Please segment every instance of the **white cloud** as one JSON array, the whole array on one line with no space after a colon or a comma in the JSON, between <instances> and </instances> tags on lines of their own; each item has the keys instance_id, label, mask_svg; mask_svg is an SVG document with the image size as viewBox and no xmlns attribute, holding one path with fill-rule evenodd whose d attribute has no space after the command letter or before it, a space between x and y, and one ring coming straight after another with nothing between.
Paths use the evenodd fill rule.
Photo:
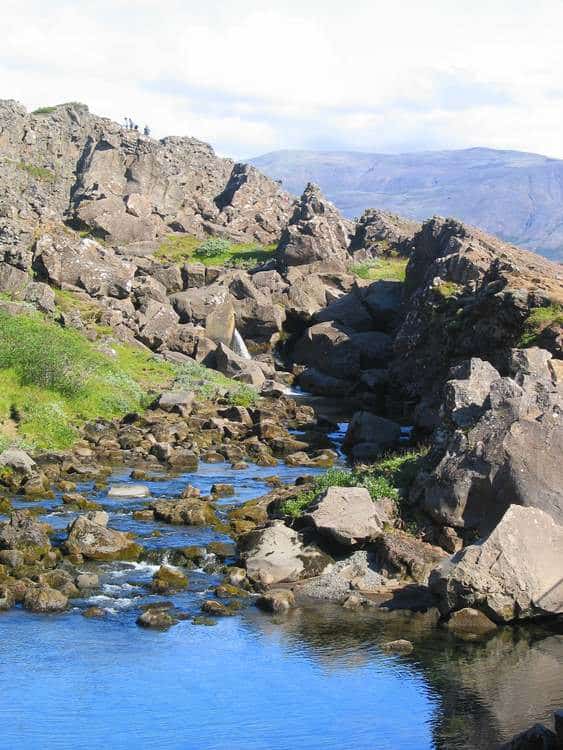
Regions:
<instances>
[{"instance_id":1,"label":"white cloud","mask_svg":"<svg viewBox=\"0 0 563 750\"><path fill-rule=\"evenodd\" d=\"M558 0L455 0L398 0L393 5L384 0L286 0L283 4L266 0L209 0L205 3L181 0L81 0L2 0L3 44L0 53L0 96L18 99L31 108L65 100L85 100L93 111L120 120L128 114L141 123L149 122L156 134L190 134L213 143L219 152L243 156L283 147L332 147L371 150L408 150L486 145L524 149L563 158L563 51L559 36L563 23L563 3Z\"/></svg>"}]
</instances>

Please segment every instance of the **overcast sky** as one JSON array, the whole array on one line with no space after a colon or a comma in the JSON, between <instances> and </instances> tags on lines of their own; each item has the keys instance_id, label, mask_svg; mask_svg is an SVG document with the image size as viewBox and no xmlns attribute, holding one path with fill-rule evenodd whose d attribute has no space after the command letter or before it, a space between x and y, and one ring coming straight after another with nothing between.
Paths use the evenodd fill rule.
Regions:
<instances>
[{"instance_id":1,"label":"overcast sky","mask_svg":"<svg viewBox=\"0 0 563 750\"><path fill-rule=\"evenodd\" d=\"M120 120L129 115L142 127L147 122L155 135L191 135L212 143L220 154L243 158L282 148L339 149L391 152L478 146L521 149L563 158L563 0L278 0L196 0L1 0L0 98L15 98L30 108L73 100L85 101L93 112Z\"/></svg>"}]
</instances>

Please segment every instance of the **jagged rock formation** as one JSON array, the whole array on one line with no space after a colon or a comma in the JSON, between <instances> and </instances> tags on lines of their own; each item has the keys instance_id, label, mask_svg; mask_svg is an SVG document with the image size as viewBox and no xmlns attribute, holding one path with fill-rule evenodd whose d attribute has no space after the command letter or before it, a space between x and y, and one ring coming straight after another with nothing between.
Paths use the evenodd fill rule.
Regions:
<instances>
[{"instance_id":1,"label":"jagged rock formation","mask_svg":"<svg viewBox=\"0 0 563 750\"><path fill-rule=\"evenodd\" d=\"M435 218L425 223L414 239L414 248L407 268L403 319L394 341L395 356L392 366L393 377L415 403L422 399L418 412L418 423L431 425L436 423L437 407L448 368L456 362L474 356L490 361L501 373L505 373L509 349L518 345L532 309L563 303L563 271L561 266L502 242L473 228L450 219ZM556 322L542 334L542 344L558 357L562 357L560 324Z\"/></svg>"},{"instance_id":2,"label":"jagged rock formation","mask_svg":"<svg viewBox=\"0 0 563 750\"><path fill-rule=\"evenodd\" d=\"M356 225L356 230L350 245L350 250L357 260L376 257L393 250L405 255L409 254L411 250L412 239L421 227L421 223L377 209L371 208L363 212Z\"/></svg>"},{"instance_id":3,"label":"jagged rock formation","mask_svg":"<svg viewBox=\"0 0 563 750\"><path fill-rule=\"evenodd\" d=\"M456 528L461 534L474 529L485 534L494 527L511 504L540 508L558 523L563 523L563 496L561 462L563 451L563 426L561 419L563 403L562 363L552 359L550 353L537 348L512 350L509 366L509 376L503 377L489 364L474 359L455 371L456 378L446 384L442 426L436 431L434 447L430 459L436 467L420 482L423 486L421 505L437 524Z\"/></svg>"},{"instance_id":4,"label":"jagged rock formation","mask_svg":"<svg viewBox=\"0 0 563 750\"><path fill-rule=\"evenodd\" d=\"M347 217L358 216L368 207L373 206L414 219L423 220L432 215L452 216L510 242L558 261L563 261L563 160L517 151L482 148L398 154L384 154L353 152L278 151L252 159L254 165L272 178L282 180L285 189L298 194L308 180L319 184L324 193Z\"/></svg>"},{"instance_id":5,"label":"jagged rock formation","mask_svg":"<svg viewBox=\"0 0 563 750\"><path fill-rule=\"evenodd\" d=\"M348 251L353 227L352 223L343 219L338 211L322 194L318 186L310 183L306 187L282 236L278 248L278 259L281 267L310 264L319 262L344 268L351 259Z\"/></svg>"},{"instance_id":6,"label":"jagged rock formation","mask_svg":"<svg viewBox=\"0 0 563 750\"><path fill-rule=\"evenodd\" d=\"M110 243L129 245L154 241L156 237L172 231L188 232L201 238L207 234L223 234L231 238L272 242L277 240L292 211L293 199L274 182L260 174L255 168L217 157L210 146L195 139L171 137L158 141L125 129L109 120L92 115L84 104L65 104L43 114L28 114L22 106L12 101L0 101L0 177L5 186L0 203L0 239L6 247L28 245L35 226L50 221L76 221Z\"/></svg>"}]
</instances>

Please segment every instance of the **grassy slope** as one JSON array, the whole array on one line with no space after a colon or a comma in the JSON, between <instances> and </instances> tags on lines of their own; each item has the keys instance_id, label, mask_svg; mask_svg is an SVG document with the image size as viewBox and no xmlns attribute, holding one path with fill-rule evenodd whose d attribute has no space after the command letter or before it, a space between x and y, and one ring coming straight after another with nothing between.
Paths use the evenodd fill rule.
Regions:
<instances>
[{"instance_id":1,"label":"grassy slope","mask_svg":"<svg viewBox=\"0 0 563 750\"><path fill-rule=\"evenodd\" d=\"M251 387L237 383L200 365L174 366L158 359L144 350L121 344L112 345L114 356L101 353L81 333L60 327L38 314L10 316L0 311L0 449L15 441L31 448L62 449L69 448L78 437L78 428L84 421L95 418L114 418L146 408L158 392L173 385L193 388L203 398L212 398L229 390L232 403L251 404L257 396Z\"/></svg>"}]
</instances>

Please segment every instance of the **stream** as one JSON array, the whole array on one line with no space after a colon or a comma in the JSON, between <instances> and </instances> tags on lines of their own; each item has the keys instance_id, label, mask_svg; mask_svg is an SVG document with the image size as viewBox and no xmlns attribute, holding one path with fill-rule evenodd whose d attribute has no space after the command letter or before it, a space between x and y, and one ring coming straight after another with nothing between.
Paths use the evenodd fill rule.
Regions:
<instances>
[{"instance_id":1,"label":"stream","mask_svg":"<svg viewBox=\"0 0 563 750\"><path fill-rule=\"evenodd\" d=\"M550 712L563 705L563 634L538 626L517 630L504 628L485 642L465 642L421 620L407 620L374 612L349 612L338 606L318 602L276 617L259 611L250 600L240 613L207 626L185 619L164 633L136 626L140 605L163 599L146 590L158 564L117 562L95 567L101 574L102 591L83 599L72 599L69 611L58 615L32 615L18 608L0 614L0 748L56 750L130 750L294 750L299 747L311 750L422 750L434 748L474 750L492 747L538 720L549 720ZM235 484L236 495L217 502L220 511L268 492L267 478L275 473L284 482L314 470L284 466L233 470L229 464L202 464L196 473L177 476L152 474L148 483L153 497L175 497L188 482L207 494L215 482ZM110 498L86 482L77 489L98 502L110 513L110 527L134 532L147 550L231 541L227 536L210 528L172 526L162 523L133 520L131 511L143 508L144 500ZM211 596L221 577L201 570L189 571L189 589L166 598L187 614L199 614L202 600ZM63 510L58 498L40 503L45 512L39 517L51 524L61 538L75 514ZM416 647L411 655L389 655L380 644L394 638L409 638ZM105 619L86 619L80 613L93 604L109 611ZM129 482L129 468L119 468L108 480L115 485ZM16 499L14 507L37 507L37 503ZM345 425L331 437L338 448Z\"/></svg>"}]
</instances>

